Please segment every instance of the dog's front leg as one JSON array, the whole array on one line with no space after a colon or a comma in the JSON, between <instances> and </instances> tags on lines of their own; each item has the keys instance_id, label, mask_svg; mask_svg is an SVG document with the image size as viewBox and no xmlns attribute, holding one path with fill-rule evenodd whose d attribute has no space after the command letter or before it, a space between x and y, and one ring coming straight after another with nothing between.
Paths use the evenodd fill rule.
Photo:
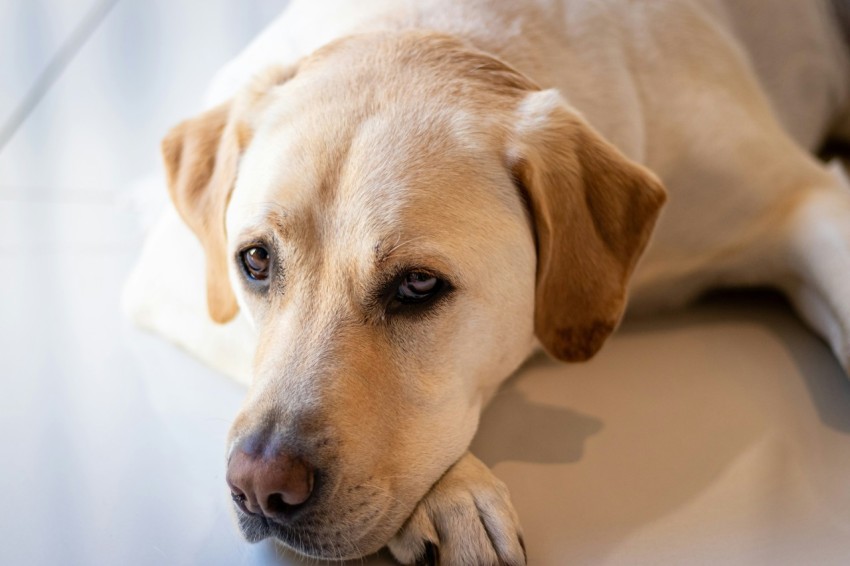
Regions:
<instances>
[{"instance_id":1,"label":"dog's front leg","mask_svg":"<svg viewBox=\"0 0 850 566\"><path fill-rule=\"evenodd\" d=\"M833 163L832 171L835 182L809 194L798 205L787 233L786 257L791 268L791 277L786 277L782 285L803 318L826 339L832 348L845 370L850 375L850 269L850 184L845 173L837 163Z\"/></svg>"},{"instance_id":2,"label":"dog's front leg","mask_svg":"<svg viewBox=\"0 0 850 566\"><path fill-rule=\"evenodd\" d=\"M446 566L461 565L524 565L526 561L524 545L517 515L511 503L507 487L479 460L468 452L450 468L419 503L411 516L387 546L395 557L403 564L427 562Z\"/></svg>"}]
</instances>

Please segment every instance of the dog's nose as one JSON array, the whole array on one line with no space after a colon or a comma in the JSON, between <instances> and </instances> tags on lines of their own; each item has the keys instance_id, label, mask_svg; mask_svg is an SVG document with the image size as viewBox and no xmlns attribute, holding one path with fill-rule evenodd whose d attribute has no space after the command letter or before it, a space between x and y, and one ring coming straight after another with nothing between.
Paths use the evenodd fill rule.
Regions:
<instances>
[{"instance_id":1,"label":"dog's nose","mask_svg":"<svg viewBox=\"0 0 850 566\"><path fill-rule=\"evenodd\" d=\"M244 445L235 448L228 462L226 479L235 502L247 512L273 518L283 518L307 502L313 492L314 480L314 472L312 467L302 459L282 450L273 451L250 449Z\"/></svg>"}]
</instances>

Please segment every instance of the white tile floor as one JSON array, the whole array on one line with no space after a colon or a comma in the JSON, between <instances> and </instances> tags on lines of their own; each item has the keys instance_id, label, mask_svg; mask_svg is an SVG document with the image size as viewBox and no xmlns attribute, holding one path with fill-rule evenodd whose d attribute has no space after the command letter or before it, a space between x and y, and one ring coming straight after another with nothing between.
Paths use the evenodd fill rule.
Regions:
<instances>
[{"instance_id":1,"label":"white tile floor","mask_svg":"<svg viewBox=\"0 0 850 566\"><path fill-rule=\"evenodd\" d=\"M133 329L118 313L119 291L140 245L142 232L125 196L134 179L158 167L158 140L169 125L193 112L212 73L275 14L286 0L119 0L0 153L0 469L0 565L301 564L300 558L279 554L271 544L247 545L231 525L223 476L223 438L243 393L240 388L161 340ZM564 366L536 358L510 382L484 416L474 451L508 483L524 525L531 564L846 564L850 555L850 384L828 352L775 298L747 296L712 302L685 312L628 323L597 359L586 365ZM6 0L0 6L0 128L11 115L44 68L97 2L77 0ZM391 563L382 556L369 563Z\"/></svg>"}]
</instances>

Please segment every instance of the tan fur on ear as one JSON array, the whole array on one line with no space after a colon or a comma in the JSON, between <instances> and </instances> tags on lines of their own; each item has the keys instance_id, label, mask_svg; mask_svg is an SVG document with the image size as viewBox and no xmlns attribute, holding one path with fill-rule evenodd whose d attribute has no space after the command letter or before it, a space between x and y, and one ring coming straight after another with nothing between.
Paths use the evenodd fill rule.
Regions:
<instances>
[{"instance_id":1,"label":"tan fur on ear","mask_svg":"<svg viewBox=\"0 0 850 566\"><path fill-rule=\"evenodd\" d=\"M247 113L256 108L270 88L287 80L295 74L296 66L283 68L274 67L257 76L236 98L175 126L162 141L162 153L167 174L170 196L182 218L197 236L203 247L206 259L207 301L211 318L218 323L229 322L238 312L238 305L228 277L227 241L225 227L225 213L236 178L240 156L250 141L253 132L248 124Z\"/></svg>"},{"instance_id":2,"label":"tan fur on ear","mask_svg":"<svg viewBox=\"0 0 850 566\"><path fill-rule=\"evenodd\" d=\"M162 152L167 172L170 196L182 218L198 237L204 249L206 260L207 301L210 315L214 321L222 323L230 320L238 313L238 305L228 279L226 236L224 225L225 210L235 179L240 150L238 142L240 136L224 135L230 116L231 103L228 102L192 119L180 123L171 130L162 142Z\"/></svg>"},{"instance_id":3,"label":"tan fur on ear","mask_svg":"<svg viewBox=\"0 0 850 566\"><path fill-rule=\"evenodd\" d=\"M520 108L520 116L508 160L515 177L527 194L537 237L538 261L535 306L535 333L549 354L565 361L583 361L594 355L619 323L626 305L628 279L647 243L667 193L653 173L628 159L602 138L574 112L570 111L555 90L528 93Z\"/></svg>"}]
</instances>

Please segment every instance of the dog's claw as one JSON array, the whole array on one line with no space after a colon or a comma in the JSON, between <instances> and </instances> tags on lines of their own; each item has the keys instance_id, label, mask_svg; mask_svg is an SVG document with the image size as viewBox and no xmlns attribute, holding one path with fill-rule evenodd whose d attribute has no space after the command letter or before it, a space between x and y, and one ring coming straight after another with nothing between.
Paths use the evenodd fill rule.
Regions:
<instances>
[{"instance_id":1,"label":"dog's claw","mask_svg":"<svg viewBox=\"0 0 850 566\"><path fill-rule=\"evenodd\" d=\"M428 541L425 545L425 553L417 562L417 566L438 566L439 562L439 553L435 544Z\"/></svg>"},{"instance_id":2,"label":"dog's claw","mask_svg":"<svg viewBox=\"0 0 850 566\"><path fill-rule=\"evenodd\" d=\"M387 546L398 561L404 564L440 564L444 566L465 565L475 566L484 565L522 566L526 564L525 548L517 515L511 504L507 488L487 467L468 452L439 480L419 503L411 516Z\"/></svg>"}]
</instances>

